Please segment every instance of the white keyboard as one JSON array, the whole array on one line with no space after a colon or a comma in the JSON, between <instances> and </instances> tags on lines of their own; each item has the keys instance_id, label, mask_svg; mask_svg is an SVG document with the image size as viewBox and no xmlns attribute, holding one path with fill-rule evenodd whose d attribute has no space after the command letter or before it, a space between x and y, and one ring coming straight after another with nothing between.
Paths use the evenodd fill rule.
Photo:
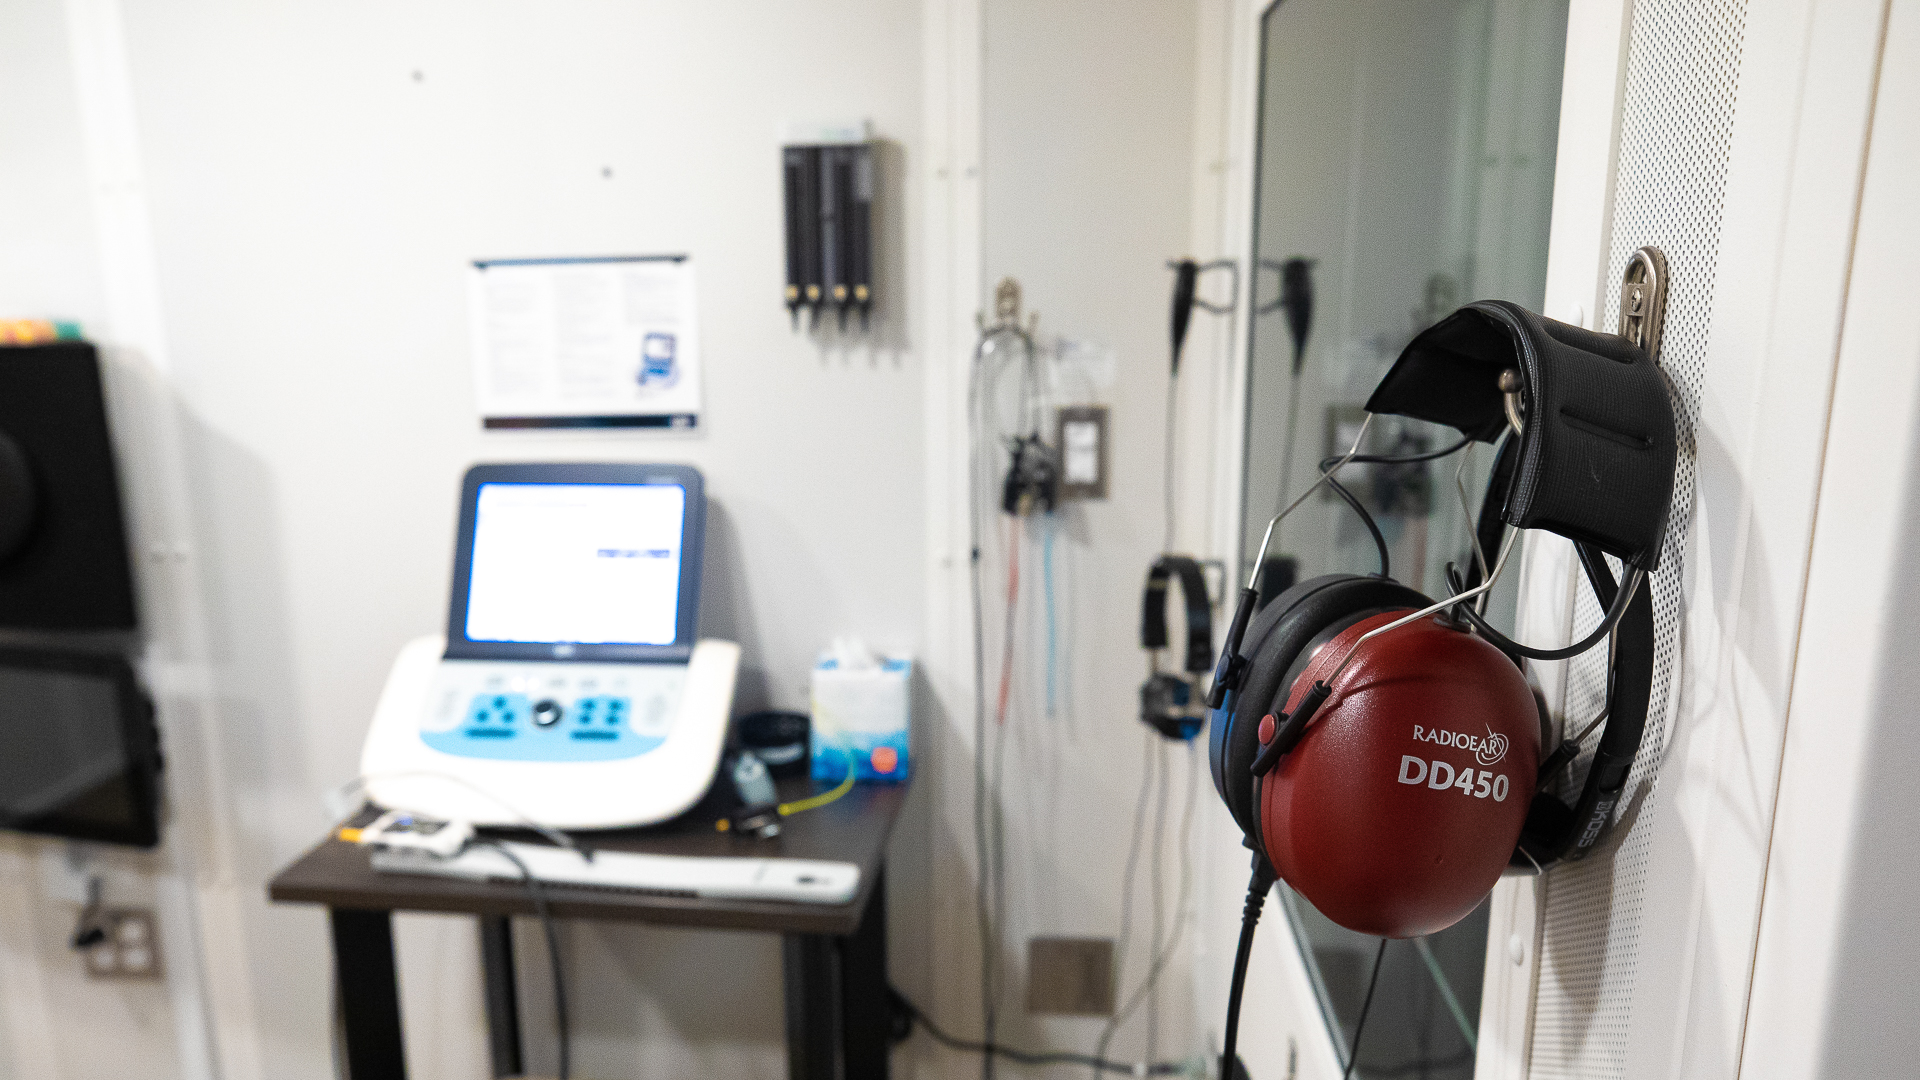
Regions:
<instances>
[{"instance_id":1,"label":"white keyboard","mask_svg":"<svg viewBox=\"0 0 1920 1080\"><path fill-rule=\"evenodd\" d=\"M780 858L667 856L597 851L589 862L570 849L510 842L503 845L524 861L534 877L544 884L718 899L748 899L820 904L845 904L854 900L860 881L859 867L850 863ZM373 851L371 863L376 871L511 882L522 882L521 872L505 855L491 847L475 845L451 859L398 851Z\"/></svg>"}]
</instances>

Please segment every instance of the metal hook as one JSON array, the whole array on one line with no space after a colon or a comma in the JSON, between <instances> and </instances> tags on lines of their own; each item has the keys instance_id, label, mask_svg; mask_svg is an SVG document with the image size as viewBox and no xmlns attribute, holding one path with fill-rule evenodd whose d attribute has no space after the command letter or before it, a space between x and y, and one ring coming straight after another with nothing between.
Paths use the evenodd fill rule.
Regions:
<instances>
[{"instance_id":1,"label":"metal hook","mask_svg":"<svg viewBox=\"0 0 1920 1080\"><path fill-rule=\"evenodd\" d=\"M1501 371L1498 377L1498 386L1503 398L1503 404L1509 425L1516 436L1524 435L1524 424L1521 413L1523 384L1520 372L1515 369L1509 368Z\"/></svg>"},{"instance_id":2,"label":"metal hook","mask_svg":"<svg viewBox=\"0 0 1920 1080\"><path fill-rule=\"evenodd\" d=\"M1024 326L1021 319L1022 293L1018 281L1010 276L1002 279L996 286L994 293L994 323L987 324L984 313L976 313L976 324L983 344L1001 334L1010 333L1020 338L1029 351L1033 350L1033 335L1037 328L1039 316L1037 312L1031 313Z\"/></svg>"},{"instance_id":3,"label":"metal hook","mask_svg":"<svg viewBox=\"0 0 1920 1080\"><path fill-rule=\"evenodd\" d=\"M1222 269L1230 271L1233 281L1232 286L1233 294L1237 297L1238 281L1238 262L1232 259L1219 259L1196 264L1197 272L1202 273ZM1237 301L1231 300L1225 305L1214 304L1196 296L1192 302L1194 307L1216 314L1230 314L1235 308ZM1181 260L1168 260L1167 265L1168 269L1177 269L1181 264Z\"/></svg>"},{"instance_id":4,"label":"metal hook","mask_svg":"<svg viewBox=\"0 0 1920 1080\"><path fill-rule=\"evenodd\" d=\"M1637 249L1629 259L1623 271L1616 333L1644 350L1652 360L1658 361L1664 323L1668 275L1667 262L1661 249L1649 245Z\"/></svg>"}]
</instances>

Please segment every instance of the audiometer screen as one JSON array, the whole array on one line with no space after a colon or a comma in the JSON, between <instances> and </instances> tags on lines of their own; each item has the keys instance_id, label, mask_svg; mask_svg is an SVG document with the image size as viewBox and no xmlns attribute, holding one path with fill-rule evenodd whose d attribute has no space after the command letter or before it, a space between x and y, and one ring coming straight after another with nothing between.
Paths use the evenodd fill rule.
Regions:
<instances>
[{"instance_id":1,"label":"audiometer screen","mask_svg":"<svg viewBox=\"0 0 1920 1080\"><path fill-rule=\"evenodd\" d=\"M676 636L686 491L678 484L540 484L486 483L479 486L474 524L465 633L471 641L672 645Z\"/></svg>"}]
</instances>

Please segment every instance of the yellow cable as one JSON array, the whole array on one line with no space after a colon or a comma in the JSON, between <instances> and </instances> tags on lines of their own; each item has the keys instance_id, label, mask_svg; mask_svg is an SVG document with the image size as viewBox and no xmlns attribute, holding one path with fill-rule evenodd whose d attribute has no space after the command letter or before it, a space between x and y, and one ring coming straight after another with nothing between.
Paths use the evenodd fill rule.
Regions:
<instances>
[{"instance_id":1,"label":"yellow cable","mask_svg":"<svg viewBox=\"0 0 1920 1080\"><path fill-rule=\"evenodd\" d=\"M829 791L789 803L781 804L775 809L783 817L824 806L842 797L852 788L854 781L854 769L851 752L847 752L848 762L846 775L841 783Z\"/></svg>"},{"instance_id":2,"label":"yellow cable","mask_svg":"<svg viewBox=\"0 0 1920 1080\"><path fill-rule=\"evenodd\" d=\"M847 760L847 772L842 781L831 790L788 803L778 804L775 809L778 815L783 817L818 808L838 800L852 789L854 782L854 758L851 750L841 748ZM731 830L731 820L724 818L715 823L716 831L726 832Z\"/></svg>"}]
</instances>

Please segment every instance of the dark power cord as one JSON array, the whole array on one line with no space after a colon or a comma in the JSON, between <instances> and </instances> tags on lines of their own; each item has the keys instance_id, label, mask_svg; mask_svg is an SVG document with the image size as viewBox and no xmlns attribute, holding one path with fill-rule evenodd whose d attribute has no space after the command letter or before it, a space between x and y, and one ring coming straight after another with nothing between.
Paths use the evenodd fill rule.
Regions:
<instances>
[{"instance_id":1,"label":"dark power cord","mask_svg":"<svg viewBox=\"0 0 1920 1080\"><path fill-rule=\"evenodd\" d=\"M558 1080L570 1080L570 1028L564 974L556 924L549 909L544 889L540 882L523 860L504 844L489 839L475 842L493 849L510 861L517 869L542 926L548 949L557 1034Z\"/></svg>"},{"instance_id":2,"label":"dark power cord","mask_svg":"<svg viewBox=\"0 0 1920 1080\"><path fill-rule=\"evenodd\" d=\"M896 1010L904 1013L937 1042L957 1051L1002 1057L1020 1064L1033 1066L1072 1065L1094 1068L1099 1071L1136 1075L1178 1075L1187 1068L1185 1062L1165 1062L1145 1063L1121 1062L1090 1055L1067 1052L1030 1052L990 1042L979 1042L957 1038L941 1029L921 1010L894 987L889 989Z\"/></svg>"}]
</instances>

